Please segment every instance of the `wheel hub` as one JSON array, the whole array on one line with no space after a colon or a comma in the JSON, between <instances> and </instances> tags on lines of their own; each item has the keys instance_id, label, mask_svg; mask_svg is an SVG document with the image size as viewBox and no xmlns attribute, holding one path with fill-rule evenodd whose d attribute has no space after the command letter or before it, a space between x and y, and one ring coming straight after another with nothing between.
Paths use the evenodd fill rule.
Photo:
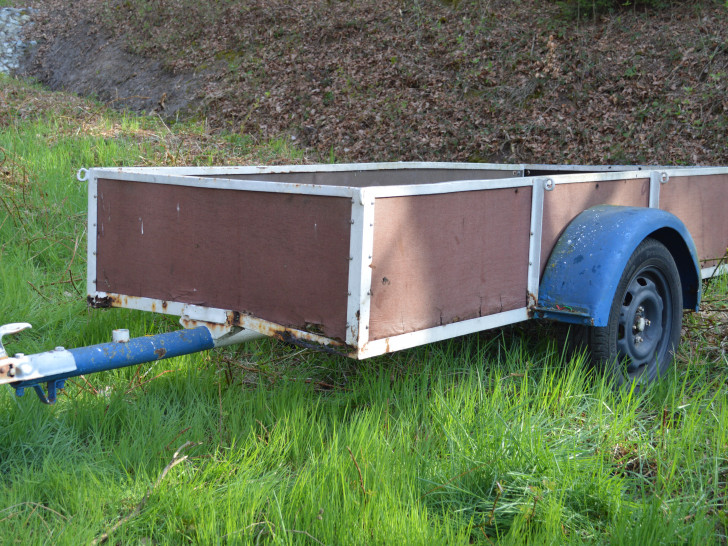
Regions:
<instances>
[{"instance_id":1,"label":"wheel hub","mask_svg":"<svg viewBox=\"0 0 728 546\"><path fill-rule=\"evenodd\" d=\"M634 334L634 338L635 344L643 342L644 338L640 334L645 331L646 328L651 325L651 321L644 316L645 311L643 306L638 306L635 315L635 320L633 325L632 330Z\"/></svg>"},{"instance_id":2,"label":"wheel hub","mask_svg":"<svg viewBox=\"0 0 728 546\"><path fill-rule=\"evenodd\" d=\"M656 356L659 352L663 338L663 318L664 304L662 291L650 276L645 274L640 274L634 278L628 286L623 299L619 322L619 327L617 344L621 359L625 364L629 375L634 377L639 375L647 367L654 364Z\"/></svg>"}]
</instances>

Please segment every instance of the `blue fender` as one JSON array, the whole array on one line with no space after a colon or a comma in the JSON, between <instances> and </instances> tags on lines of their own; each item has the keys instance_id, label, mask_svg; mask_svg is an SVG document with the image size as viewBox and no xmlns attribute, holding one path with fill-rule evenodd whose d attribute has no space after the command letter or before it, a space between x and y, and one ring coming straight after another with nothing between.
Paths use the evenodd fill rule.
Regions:
<instances>
[{"instance_id":1,"label":"blue fender","mask_svg":"<svg viewBox=\"0 0 728 546\"><path fill-rule=\"evenodd\" d=\"M618 283L629 259L641 242L648 237L656 238L667 247L675 260L682 284L684 308L698 310L701 294L701 277L695 244L686 227L676 216L663 210L652 208L599 205L584 211L570 223L554 247L541 279L537 304L534 309L534 317L595 326L606 326Z\"/></svg>"}]
</instances>

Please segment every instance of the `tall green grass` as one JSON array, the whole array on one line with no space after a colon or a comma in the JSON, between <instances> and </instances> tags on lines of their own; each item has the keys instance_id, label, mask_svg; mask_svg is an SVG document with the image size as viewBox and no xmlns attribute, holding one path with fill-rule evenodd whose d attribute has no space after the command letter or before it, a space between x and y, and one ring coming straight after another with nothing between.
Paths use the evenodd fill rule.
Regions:
<instances>
[{"instance_id":1,"label":"tall green grass","mask_svg":"<svg viewBox=\"0 0 728 546\"><path fill-rule=\"evenodd\" d=\"M709 544L725 542L728 415L725 354L710 348L712 336L697 316L689 326L702 334L682 348L678 365L666 380L642 393L616 392L601 378L593 375L578 356L567 356L546 335L535 335L531 327L515 327L430 345L357 363L265 341L72 380L55 406L42 406L31 393L18 399L9 388L0 389L0 542L11 544L87 544L117 525L109 544L288 544L425 544L514 543ZM47 93L6 79L0 81L0 97L10 114L0 118L0 144L5 158L0 168L0 312L3 322L31 321L35 328L8 340L9 350L28 352L106 341L112 327L129 327L136 336L177 327L170 318L118 310L87 310L84 303L86 189L74 179L77 167L103 165L251 162L267 159L297 161L298 153L274 143L257 146L241 138L209 136L198 126L167 127L158 120L121 115L71 97ZM189 455L154 486L176 450L192 441L181 455ZM725 278L712 286L709 298L725 301Z\"/></svg>"}]
</instances>

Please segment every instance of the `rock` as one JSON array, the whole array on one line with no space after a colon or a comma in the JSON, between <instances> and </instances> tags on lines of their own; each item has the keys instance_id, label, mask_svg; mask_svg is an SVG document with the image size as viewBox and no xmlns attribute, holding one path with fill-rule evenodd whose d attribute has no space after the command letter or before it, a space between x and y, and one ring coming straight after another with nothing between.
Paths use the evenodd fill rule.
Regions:
<instances>
[{"instance_id":1,"label":"rock","mask_svg":"<svg viewBox=\"0 0 728 546\"><path fill-rule=\"evenodd\" d=\"M37 42L33 41L26 43L22 37L23 26L32 24L31 15L35 10L28 8L0 8L0 73L8 73L18 68L20 59L27 45L35 46Z\"/></svg>"}]
</instances>

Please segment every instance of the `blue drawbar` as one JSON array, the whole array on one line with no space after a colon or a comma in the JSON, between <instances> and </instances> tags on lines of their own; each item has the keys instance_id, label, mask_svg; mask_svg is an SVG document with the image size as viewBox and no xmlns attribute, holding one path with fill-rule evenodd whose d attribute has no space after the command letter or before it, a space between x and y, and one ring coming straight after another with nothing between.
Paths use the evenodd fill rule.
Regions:
<instances>
[{"instance_id":1,"label":"blue drawbar","mask_svg":"<svg viewBox=\"0 0 728 546\"><path fill-rule=\"evenodd\" d=\"M112 342L68 350L72 353L80 374L86 374L179 356L214 348L214 342L209 329L204 326L188 330L182 330L149 336L134 338L124 343Z\"/></svg>"},{"instance_id":2,"label":"blue drawbar","mask_svg":"<svg viewBox=\"0 0 728 546\"><path fill-rule=\"evenodd\" d=\"M606 326L617 287L628 260L642 241L650 237L662 242L672 254L678 269L682 286L684 308L698 309L701 292L700 271L695 244L686 227L675 215L659 209L652 208L599 205L583 212L570 223L554 247L541 279L535 317L595 326Z\"/></svg>"},{"instance_id":3,"label":"blue drawbar","mask_svg":"<svg viewBox=\"0 0 728 546\"><path fill-rule=\"evenodd\" d=\"M189 354L213 348L214 342L209 328L202 326L197 328L136 338L123 343L113 342L67 350L75 360L76 369L34 380L22 381L11 384L21 396L25 388L34 387L43 401L50 403L54 401L56 388L61 388L65 379L72 377ZM40 384L47 383L48 395L45 401Z\"/></svg>"}]
</instances>

